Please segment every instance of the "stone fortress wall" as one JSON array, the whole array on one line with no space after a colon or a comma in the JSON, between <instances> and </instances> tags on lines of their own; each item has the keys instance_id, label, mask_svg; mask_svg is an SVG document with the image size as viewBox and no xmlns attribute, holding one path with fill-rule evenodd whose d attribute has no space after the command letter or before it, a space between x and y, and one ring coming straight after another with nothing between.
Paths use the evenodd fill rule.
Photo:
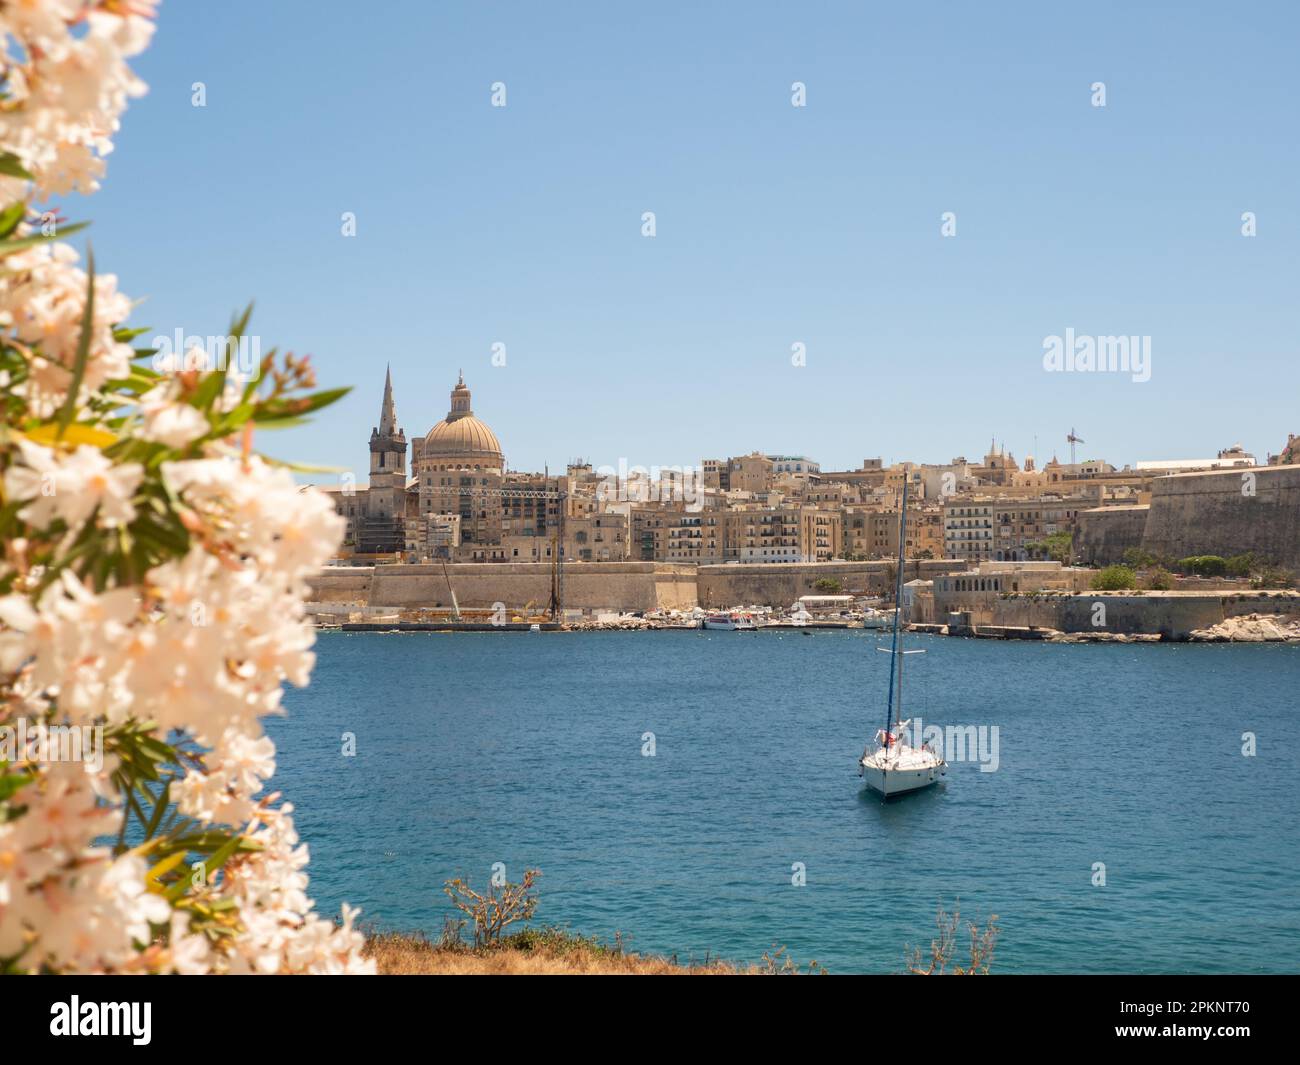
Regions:
<instances>
[{"instance_id":1,"label":"stone fortress wall","mask_svg":"<svg viewBox=\"0 0 1300 1065\"><path fill-rule=\"evenodd\" d=\"M442 565L398 565L371 567L328 567L311 580L313 602L397 609L450 609L452 602L448 581L461 608L489 609L499 602L514 612L531 603L536 610L544 610L550 602L552 571L549 563L448 563L445 574ZM571 609L634 611L689 609L698 602L696 566L640 562L636 563L566 563L564 569L564 606Z\"/></svg>"},{"instance_id":2,"label":"stone fortress wall","mask_svg":"<svg viewBox=\"0 0 1300 1065\"><path fill-rule=\"evenodd\" d=\"M1150 510L1142 536L1142 547L1152 553L1180 557L1208 554L1226 556L1252 551L1273 564L1300 570L1300 466L1276 466L1172 476L1153 480Z\"/></svg>"},{"instance_id":3,"label":"stone fortress wall","mask_svg":"<svg viewBox=\"0 0 1300 1065\"><path fill-rule=\"evenodd\" d=\"M1176 475L1154 479L1150 505L1094 508L1080 513L1076 548L1083 563L1105 565L1122 561L1125 549L1139 547L1153 554L1176 558L1208 554L1226 557L1252 551L1272 564L1300 572L1300 466L1273 466Z\"/></svg>"},{"instance_id":4,"label":"stone fortress wall","mask_svg":"<svg viewBox=\"0 0 1300 1065\"><path fill-rule=\"evenodd\" d=\"M692 565L649 562L564 564L564 607L571 609L626 612L693 608L722 609L742 605L790 606L803 595L820 594L815 583L826 578L838 580L844 594L891 595L894 565L886 561L865 562ZM543 610L550 601L551 568L548 563L448 564L445 576L441 565L405 565L325 568L312 580L313 602L328 605L397 609L448 609L451 605L450 582L461 608L486 609L499 602L516 611L530 603ZM964 561L910 561L905 568L905 581L965 569Z\"/></svg>"}]
</instances>

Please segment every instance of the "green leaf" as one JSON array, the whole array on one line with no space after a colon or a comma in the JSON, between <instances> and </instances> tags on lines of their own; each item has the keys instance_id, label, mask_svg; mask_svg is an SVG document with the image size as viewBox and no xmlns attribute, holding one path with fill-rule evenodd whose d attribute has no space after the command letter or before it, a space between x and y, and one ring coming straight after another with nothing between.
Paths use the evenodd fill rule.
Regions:
<instances>
[{"instance_id":1,"label":"green leaf","mask_svg":"<svg viewBox=\"0 0 1300 1065\"><path fill-rule=\"evenodd\" d=\"M168 806L170 791L170 779L164 785L156 800L153 812L145 831L146 838L152 838L161 822L163 814Z\"/></svg>"},{"instance_id":2,"label":"green leaf","mask_svg":"<svg viewBox=\"0 0 1300 1065\"><path fill-rule=\"evenodd\" d=\"M31 181L34 177L22 166L15 154L8 152L0 153L0 174Z\"/></svg>"},{"instance_id":3,"label":"green leaf","mask_svg":"<svg viewBox=\"0 0 1300 1065\"><path fill-rule=\"evenodd\" d=\"M91 334L94 318L94 285L95 277L93 249L88 248L87 283L87 291L74 367L67 398L58 418L61 433L69 426L75 414L77 396L85 374L91 340Z\"/></svg>"},{"instance_id":4,"label":"green leaf","mask_svg":"<svg viewBox=\"0 0 1300 1065\"><path fill-rule=\"evenodd\" d=\"M26 215L26 203L19 201L10 205L0 213L0 238L6 238L10 236Z\"/></svg>"},{"instance_id":5,"label":"green leaf","mask_svg":"<svg viewBox=\"0 0 1300 1065\"><path fill-rule=\"evenodd\" d=\"M19 773L0 776L0 802L7 801L14 793L34 779L29 775Z\"/></svg>"},{"instance_id":6,"label":"green leaf","mask_svg":"<svg viewBox=\"0 0 1300 1065\"><path fill-rule=\"evenodd\" d=\"M59 233L48 235L38 233L19 238L0 241L0 259L7 256L34 246L70 235L85 228L88 223L76 223L76 224L64 227Z\"/></svg>"},{"instance_id":7,"label":"green leaf","mask_svg":"<svg viewBox=\"0 0 1300 1065\"><path fill-rule=\"evenodd\" d=\"M190 400L190 404L205 412L210 408L213 403L222 393L225 383L225 371L205 374L201 382Z\"/></svg>"},{"instance_id":8,"label":"green leaf","mask_svg":"<svg viewBox=\"0 0 1300 1065\"><path fill-rule=\"evenodd\" d=\"M260 426L283 420L298 419L305 415L316 411L335 402L350 392L350 387L322 391L299 399L275 399L259 404L253 420Z\"/></svg>"},{"instance_id":9,"label":"green leaf","mask_svg":"<svg viewBox=\"0 0 1300 1065\"><path fill-rule=\"evenodd\" d=\"M226 842L203 861L203 873L206 881L210 883L212 877L238 849L242 841L242 837L236 835L229 837ZM183 896L188 890L190 886L190 878L185 877L167 889L166 896L169 901L174 902Z\"/></svg>"}]
</instances>

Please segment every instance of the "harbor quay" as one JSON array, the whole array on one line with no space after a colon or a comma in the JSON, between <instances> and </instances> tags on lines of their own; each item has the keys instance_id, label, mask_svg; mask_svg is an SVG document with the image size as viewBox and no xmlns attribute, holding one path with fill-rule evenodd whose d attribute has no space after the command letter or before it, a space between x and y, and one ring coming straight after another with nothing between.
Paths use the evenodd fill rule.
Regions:
<instances>
[{"instance_id":1,"label":"harbor quay","mask_svg":"<svg viewBox=\"0 0 1300 1065\"><path fill-rule=\"evenodd\" d=\"M741 604L788 609L802 597L819 592L818 582L829 581L847 596L876 597L890 593L895 565L883 560L866 562L736 564L703 565L657 562L569 562L563 568L563 605L587 613L725 609ZM386 609L451 609L453 591L459 608L490 610L499 602L514 612L547 607L556 569L549 563L454 563L446 565L341 566L325 568L312 581L312 603L317 606L352 606ZM966 563L956 560L919 560L907 563L906 581L966 569Z\"/></svg>"},{"instance_id":2,"label":"harbor quay","mask_svg":"<svg viewBox=\"0 0 1300 1065\"><path fill-rule=\"evenodd\" d=\"M1286 589L1253 589L1245 581L1192 579L1181 589L1105 591L1088 587L1096 571L1053 563L983 563L973 567L963 560L913 560L904 566L903 619L918 629L947 635L1106 640L1145 636L1163 640L1300 640L1300 592ZM851 607L869 602L892 606L893 565L885 562L706 565L655 563L572 563L564 566L562 619L570 627L588 627L603 618L611 628L627 617L690 615L702 611L761 610L780 618L808 602L825 601L811 616L851 615ZM520 619L551 621L546 609L556 571L546 564L455 563L445 567L412 565L328 567L312 578L310 609L319 625L350 624L382 629L409 628L464 613L459 628L470 631L527 629ZM828 583L844 591L842 595L820 595Z\"/></svg>"}]
</instances>

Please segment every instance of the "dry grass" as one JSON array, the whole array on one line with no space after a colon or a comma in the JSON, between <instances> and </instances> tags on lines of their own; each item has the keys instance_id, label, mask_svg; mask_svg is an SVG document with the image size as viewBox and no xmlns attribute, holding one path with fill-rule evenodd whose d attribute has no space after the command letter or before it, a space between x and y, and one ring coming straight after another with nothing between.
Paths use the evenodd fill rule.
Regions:
<instances>
[{"instance_id":1,"label":"dry grass","mask_svg":"<svg viewBox=\"0 0 1300 1065\"><path fill-rule=\"evenodd\" d=\"M478 947L445 941L435 943L422 934L376 933L367 934L366 955L377 959L379 972L385 975L755 975L799 972L782 949L764 955L762 963L743 967L715 960L682 964L673 959L640 955L626 950L618 937L611 946L555 928L530 929L502 938L499 943ZM820 971L814 962L808 971Z\"/></svg>"}]
</instances>

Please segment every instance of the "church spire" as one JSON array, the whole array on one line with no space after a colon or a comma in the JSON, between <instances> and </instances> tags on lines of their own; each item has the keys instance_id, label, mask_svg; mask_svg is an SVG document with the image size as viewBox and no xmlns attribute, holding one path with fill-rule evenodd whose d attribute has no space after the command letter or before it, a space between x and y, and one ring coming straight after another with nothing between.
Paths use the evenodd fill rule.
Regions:
<instances>
[{"instance_id":1,"label":"church spire","mask_svg":"<svg viewBox=\"0 0 1300 1065\"><path fill-rule=\"evenodd\" d=\"M387 366L386 371L386 377L378 431L381 436L393 436L397 431L397 420L392 390L391 373L391 366Z\"/></svg>"}]
</instances>

